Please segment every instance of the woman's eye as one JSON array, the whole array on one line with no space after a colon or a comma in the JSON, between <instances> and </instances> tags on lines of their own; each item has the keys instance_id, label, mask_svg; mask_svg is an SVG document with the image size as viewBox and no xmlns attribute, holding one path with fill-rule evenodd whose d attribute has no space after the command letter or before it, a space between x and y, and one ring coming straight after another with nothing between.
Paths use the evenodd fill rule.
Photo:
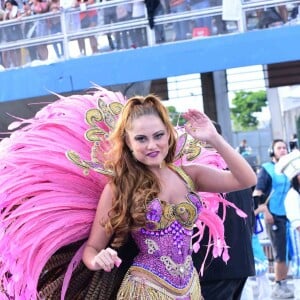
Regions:
<instances>
[{"instance_id":1,"label":"woman's eye","mask_svg":"<svg viewBox=\"0 0 300 300\"><path fill-rule=\"evenodd\" d=\"M155 135L156 140L157 139L161 139L164 135L164 133L160 133L160 134Z\"/></svg>"},{"instance_id":2,"label":"woman's eye","mask_svg":"<svg viewBox=\"0 0 300 300\"><path fill-rule=\"evenodd\" d=\"M146 138L142 136L139 136L135 137L135 140L139 142L143 142L147 139Z\"/></svg>"}]
</instances>

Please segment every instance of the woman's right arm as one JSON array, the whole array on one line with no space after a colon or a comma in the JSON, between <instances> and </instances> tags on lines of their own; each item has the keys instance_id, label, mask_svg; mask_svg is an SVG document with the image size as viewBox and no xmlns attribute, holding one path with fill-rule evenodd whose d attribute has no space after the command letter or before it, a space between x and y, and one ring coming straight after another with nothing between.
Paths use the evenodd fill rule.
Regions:
<instances>
[{"instance_id":1,"label":"woman's right arm","mask_svg":"<svg viewBox=\"0 0 300 300\"><path fill-rule=\"evenodd\" d=\"M82 259L84 263L89 269L94 271L103 269L108 272L112 270L115 265L119 266L121 262L120 258L117 256L117 252L110 248L106 248L112 236L107 234L104 227L101 224L106 221L109 217L109 212L112 206L112 201L113 195L112 190L109 184L107 184L104 189L101 195L97 208L96 213L91 230L90 234L85 247L83 253Z\"/></svg>"}]
</instances>

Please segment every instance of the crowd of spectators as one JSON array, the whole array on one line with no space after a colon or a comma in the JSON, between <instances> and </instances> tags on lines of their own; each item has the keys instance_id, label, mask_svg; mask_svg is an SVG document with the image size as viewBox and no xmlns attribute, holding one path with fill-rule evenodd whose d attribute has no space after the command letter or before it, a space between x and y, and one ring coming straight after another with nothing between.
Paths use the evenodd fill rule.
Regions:
<instances>
[{"instance_id":1,"label":"crowd of spectators","mask_svg":"<svg viewBox=\"0 0 300 300\"><path fill-rule=\"evenodd\" d=\"M1 26L0 31L0 43L28 40L58 34L62 32L61 18L60 11L69 11L65 14L66 32L88 31L98 26L144 18L147 10L150 28L154 28L156 43L162 43L166 41L174 41L187 39L199 36L222 34L230 32L226 21L222 20L221 14L195 17L189 20L177 21L164 25L155 25L153 21L154 16L166 14L181 13L194 10L203 10L222 5L222 0L136 0L130 4L121 4L104 8L89 7L100 1L111 1L108 0L1 0L0 15ZM35 60L47 60L49 56L49 41L36 46L29 44L24 45L20 44L11 50L5 50L0 53L0 63L4 68L17 67ZM131 29L127 29L106 33L109 50L143 47L148 44L146 27L142 26ZM279 23L283 24L291 18L296 17L295 10L289 11L284 4L277 7L269 7L265 9L254 10L251 14L255 13L257 20L256 28L265 28ZM91 35L77 38L78 51L80 55L88 55L87 47L91 48L89 53L93 54L98 53L102 47L96 33ZM62 38L52 44L55 55L59 59L65 55ZM35 19L31 18L27 20L26 17L48 13L43 18ZM18 23L10 21L18 19Z\"/></svg>"},{"instance_id":2,"label":"crowd of spectators","mask_svg":"<svg viewBox=\"0 0 300 300\"><path fill-rule=\"evenodd\" d=\"M17 42L25 39L29 40L36 37L40 37L48 35L52 33L61 32L60 17L52 17L48 19L33 20L32 18L27 21L26 18L35 15L51 12L56 12L60 10L59 0L49 0L49 2L38 0L34 0L30 1L26 0L22 2L19 0L5 0L1 2L2 11L1 38L1 43L10 42ZM15 67L19 67L27 61L40 60L48 60L48 49L47 44L40 44L36 46L29 46L26 48L16 46L13 50L2 51L1 56L2 65L6 68ZM4 21L17 20L18 21L13 23Z\"/></svg>"}]
</instances>

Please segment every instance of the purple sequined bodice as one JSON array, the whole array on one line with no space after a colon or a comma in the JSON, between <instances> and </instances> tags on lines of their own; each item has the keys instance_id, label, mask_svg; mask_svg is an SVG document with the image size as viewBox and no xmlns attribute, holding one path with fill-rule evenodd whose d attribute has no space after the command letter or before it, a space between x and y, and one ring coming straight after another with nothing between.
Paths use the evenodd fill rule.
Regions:
<instances>
[{"instance_id":1,"label":"purple sequined bodice","mask_svg":"<svg viewBox=\"0 0 300 300\"><path fill-rule=\"evenodd\" d=\"M178 289L185 288L191 279L193 272L193 264L191 256L192 252L192 246L191 241L193 230L193 226L201 209L201 203L199 198L196 194L191 192L187 196L188 201L177 204L169 204L158 199L153 199L148 206L146 217L147 222L146 227L132 233L132 235L140 251L134 261L133 266L141 268L149 273L153 274L156 279L162 280L172 287Z\"/></svg>"}]
</instances>

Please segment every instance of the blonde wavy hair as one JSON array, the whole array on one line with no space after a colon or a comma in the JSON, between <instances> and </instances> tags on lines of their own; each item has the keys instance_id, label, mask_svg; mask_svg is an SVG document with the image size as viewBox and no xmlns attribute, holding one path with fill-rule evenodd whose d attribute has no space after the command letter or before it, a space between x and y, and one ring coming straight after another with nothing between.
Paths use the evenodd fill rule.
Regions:
<instances>
[{"instance_id":1,"label":"blonde wavy hair","mask_svg":"<svg viewBox=\"0 0 300 300\"><path fill-rule=\"evenodd\" d=\"M114 175L111 179L111 184L114 194L113 205L109 215L109 219L104 225L107 231L115 235L111 246L119 247L126 241L130 231L143 227L146 222L145 215L147 203L159 194L161 187L157 177L148 167L135 159L126 143L126 131L131 128L133 121L144 115L153 115L157 116L161 119L167 130L169 135L169 149L165 159L166 164L171 164L174 160L176 149L176 132L171 122L167 110L157 96L151 94L145 97L136 96L129 99L126 103L118 120L114 130L110 137L111 149L107 156L106 167L114 171Z\"/></svg>"}]
</instances>

